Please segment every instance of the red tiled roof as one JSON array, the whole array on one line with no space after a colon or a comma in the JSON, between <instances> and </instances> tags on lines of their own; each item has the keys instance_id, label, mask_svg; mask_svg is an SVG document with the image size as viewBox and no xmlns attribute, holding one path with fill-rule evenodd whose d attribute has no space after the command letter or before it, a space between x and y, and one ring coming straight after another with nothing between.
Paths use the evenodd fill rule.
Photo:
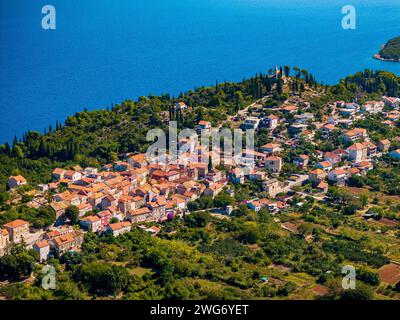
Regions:
<instances>
[{"instance_id":1,"label":"red tiled roof","mask_svg":"<svg viewBox=\"0 0 400 320\"><path fill-rule=\"evenodd\" d=\"M16 220L15 220L4 225L4 227L10 228L14 229L15 228L21 227L27 225L29 225L29 223L23 220L19 219L18 219Z\"/></svg>"}]
</instances>

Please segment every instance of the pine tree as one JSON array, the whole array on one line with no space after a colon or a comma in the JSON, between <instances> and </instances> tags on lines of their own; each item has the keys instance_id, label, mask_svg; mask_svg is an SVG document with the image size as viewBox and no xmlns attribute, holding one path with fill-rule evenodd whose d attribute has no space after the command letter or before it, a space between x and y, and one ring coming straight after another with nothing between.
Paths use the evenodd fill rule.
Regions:
<instances>
[{"instance_id":1,"label":"pine tree","mask_svg":"<svg viewBox=\"0 0 400 320\"><path fill-rule=\"evenodd\" d=\"M11 149L9 144L8 143L7 141L4 146L5 148L4 147L4 152L6 156L11 156Z\"/></svg>"},{"instance_id":2,"label":"pine tree","mask_svg":"<svg viewBox=\"0 0 400 320\"><path fill-rule=\"evenodd\" d=\"M283 81L280 77L277 82L277 92L279 95L283 93Z\"/></svg>"}]
</instances>

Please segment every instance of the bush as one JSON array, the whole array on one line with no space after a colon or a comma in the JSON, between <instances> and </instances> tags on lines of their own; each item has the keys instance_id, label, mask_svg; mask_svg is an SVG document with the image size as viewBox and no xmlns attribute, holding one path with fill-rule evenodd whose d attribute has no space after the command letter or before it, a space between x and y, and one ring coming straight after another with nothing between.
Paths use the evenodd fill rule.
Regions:
<instances>
[{"instance_id":1,"label":"bush","mask_svg":"<svg viewBox=\"0 0 400 320\"><path fill-rule=\"evenodd\" d=\"M114 295L119 293L124 290L128 287L129 283L130 276L128 271L124 268L120 267L112 266L108 264L99 262L92 262L94 263L84 264L78 269L74 272L73 277L76 281L80 281L87 287L89 291L95 294L102 295Z\"/></svg>"},{"instance_id":2,"label":"bush","mask_svg":"<svg viewBox=\"0 0 400 320\"><path fill-rule=\"evenodd\" d=\"M33 255L23 249L18 247L18 248L13 249L10 255L6 255L0 258L0 279L5 280L17 281L29 276L33 272L34 268L35 259Z\"/></svg>"},{"instance_id":3,"label":"bush","mask_svg":"<svg viewBox=\"0 0 400 320\"><path fill-rule=\"evenodd\" d=\"M356 289L352 289L346 290L342 293L340 299L343 300L369 300L373 299L373 291L371 287L367 285L358 282L356 286Z\"/></svg>"},{"instance_id":4,"label":"bush","mask_svg":"<svg viewBox=\"0 0 400 320\"><path fill-rule=\"evenodd\" d=\"M360 269L357 273L356 279L363 281L365 283L375 286L380 284L380 279L378 274L364 269Z\"/></svg>"},{"instance_id":5,"label":"bush","mask_svg":"<svg viewBox=\"0 0 400 320\"><path fill-rule=\"evenodd\" d=\"M190 227L204 227L209 223L211 219L211 215L209 213L205 212L195 212L185 217L185 223Z\"/></svg>"}]
</instances>

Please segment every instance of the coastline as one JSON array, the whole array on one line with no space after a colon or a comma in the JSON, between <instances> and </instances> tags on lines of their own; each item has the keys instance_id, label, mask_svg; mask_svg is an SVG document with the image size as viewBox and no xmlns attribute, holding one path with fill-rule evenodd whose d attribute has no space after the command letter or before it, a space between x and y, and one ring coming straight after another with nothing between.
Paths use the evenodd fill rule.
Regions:
<instances>
[{"instance_id":1,"label":"coastline","mask_svg":"<svg viewBox=\"0 0 400 320\"><path fill-rule=\"evenodd\" d=\"M391 59L383 58L380 54L380 53L378 53L374 55L373 58L380 61L389 62L400 62L400 59ZM386 44L385 44L381 46L381 50L380 52L386 47Z\"/></svg>"},{"instance_id":2,"label":"coastline","mask_svg":"<svg viewBox=\"0 0 400 320\"><path fill-rule=\"evenodd\" d=\"M389 59L383 58L380 54L376 54L372 57L375 59L380 61L391 62L400 62L400 59Z\"/></svg>"}]
</instances>

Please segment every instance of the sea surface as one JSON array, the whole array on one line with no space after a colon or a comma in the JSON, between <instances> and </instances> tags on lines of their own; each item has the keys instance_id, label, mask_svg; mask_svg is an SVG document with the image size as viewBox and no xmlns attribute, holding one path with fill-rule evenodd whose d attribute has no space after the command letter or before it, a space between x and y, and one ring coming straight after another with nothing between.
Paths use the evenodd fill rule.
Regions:
<instances>
[{"instance_id":1,"label":"sea surface","mask_svg":"<svg viewBox=\"0 0 400 320\"><path fill-rule=\"evenodd\" d=\"M168 93L176 95L195 86L214 84L216 80L238 81L262 71L266 72L277 65L299 66L310 71L322 82L332 84L347 75L367 68L382 69L400 74L400 63L382 62L371 58L387 40L400 34L400 0L167 0L0 0L0 144L22 135L27 130L41 131L82 109L103 109L128 98L135 99L142 95ZM41 25L43 5L52 4L56 9L56 30L43 30ZM352 4L356 9L356 30L344 30L341 26L343 5Z\"/></svg>"}]
</instances>

